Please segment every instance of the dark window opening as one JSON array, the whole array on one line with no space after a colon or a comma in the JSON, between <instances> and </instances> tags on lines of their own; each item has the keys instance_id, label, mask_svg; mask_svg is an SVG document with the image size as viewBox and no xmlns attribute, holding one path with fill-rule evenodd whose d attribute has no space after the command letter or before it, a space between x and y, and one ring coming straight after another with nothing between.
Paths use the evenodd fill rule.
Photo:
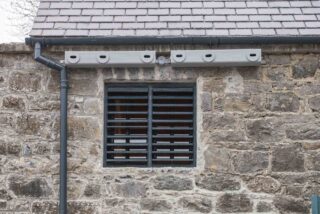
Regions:
<instances>
[{"instance_id":1,"label":"dark window opening","mask_svg":"<svg viewBox=\"0 0 320 214\"><path fill-rule=\"evenodd\" d=\"M115 166L150 167L191 166L195 166L196 162L195 109L195 84L178 84L107 84L105 87L105 117L104 162L104 166L108 167Z\"/></svg>"}]
</instances>

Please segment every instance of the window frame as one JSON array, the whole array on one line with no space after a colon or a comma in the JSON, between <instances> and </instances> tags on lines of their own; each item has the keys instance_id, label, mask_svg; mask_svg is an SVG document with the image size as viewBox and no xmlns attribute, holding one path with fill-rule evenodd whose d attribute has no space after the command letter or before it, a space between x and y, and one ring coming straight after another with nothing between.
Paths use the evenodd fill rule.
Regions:
<instances>
[{"instance_id":1,"label":"window frame","mask_svg":"<svg viewBox=\"0 0 320 214\"><path fill-rule=\"evenodd\" d=\"M117 168L121 167L148 168L173 167L176 168L183 167L188 168L197 166L197 86L196 82L177 82L163 83L159 82L155 83L149 82L138 83L124 82L113 82L111 83L104 83L104 96L103 127L103 168ZM175 88L188 87L193 88L193 140L193 160L191 164L178 166L180 165L161 164L153 165L151 160L153 159L147 158L147 164L145 165L107 165L107 138L108 134L107 129L108 105L108 87L130 88L134 87L149 88L148 93L148 104L147 108L148 110L147 119L148 123L147 134L147 157L151 154L148 153L152 152L152 122L148 121L153 119L151 118L149 116L150 107L152 113L153 105L150 106L150 102L152 105L152 91L150 88L158 87L169 88ZM151 112L151 116L153 115Z\"/></svg>"}]
</instances>

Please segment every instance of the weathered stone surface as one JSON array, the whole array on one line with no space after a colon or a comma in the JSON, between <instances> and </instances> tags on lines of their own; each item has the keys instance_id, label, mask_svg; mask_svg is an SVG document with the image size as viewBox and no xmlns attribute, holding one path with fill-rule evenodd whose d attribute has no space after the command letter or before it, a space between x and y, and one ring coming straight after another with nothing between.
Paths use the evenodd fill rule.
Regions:
<instances>
[{"instance_id":1,"label":"weathered stone surface","mask_svg":"<svg viewBox=\"0 0 320 214\"><path fill-rule=\"evenodd\" d=\"M97 184L90 184L86 185L86 186L84 190L84 196L86 197L95 198L99 198L97 197L101 196L101 186Z\"/></svg>"},{"instance_id":2,"label":"weathered stone surface","mask_svg":"<svg viewBox=\"0 0 320 214\"><path fill-rule=\"evenodd\" d=\"M6 189L0 189L0 199L3 200L10 201L12 198Z\"/></svg>"},{"instance_id":3,"label":"weathered stone surface","mask_svg":"<svg viewBox=\"0 0 320 214\"><path fill-rule=\"evenodd\" d=\"M308 207L304 202L303 200L295 199L287 197L281 196L277 196L273 201L273 203L278 210L282 213L302 213L304 214L309 212L309 208Z\"/></svg>"},{"instance_id":4,"label":"weathered stone surface","mask_svg":"<svg viewBox=\"0 0 320 214\"><path fill-rule=\"evenodd\" d=\"M128 71L128 75L130 80L137 80L139 79L139 75L140 69L138 68L128 68L127 71Z\"/></svg>"},{"instance_id":5,"label":"weathered stone surface","mask_svg":"<svg viewBox=\"0 0 320 214\"><path fill-rule=\"evenodd\" d=\"M304 156L300 151L298 147L294 145L290 145L288 146L278 146L273 148L272 151L272 170L276 172L283 172L287 171L292 172L300 172L304 171Z\"/></svg>"},{"instance_id":6,"label":"weathered stone surface","mask_svg":"<svg viewBox=\"0 0 320 214\"><path fill-rule=\"evenodd\" d=\"M233 158L233 163L234 169L236 172L243 173L251 173L260 172L264 170L268 167L269 160L269 156L268 153L264 152L242 151L244 152L238 152Z\"/></svg>"},{"instance_id":7,"label":"weathered stone surface","mask_svg":"<svg viewBox=\"0 0 320 214\"><path fill-rule=\"evenodd\" d=\"M7 202L5 201L0 201L0 210L6 209L7 205Z\"/></svg>"},{"instance_id":8,"label":"weathered stone surface","mask_svg":"<svg viewBox=\"0 0 320 214\"><path fill-rule=\"evenodd\" d=\"M24 98L12 96L6 96L5 98L4 96L2 103L3 107L10 109L19 110L24 110L25 108L25 103L23 99Z\"/></svg>"},{"instance_id":9,"label":"weathered stone surface","mask_svg":"<svg viewBox=\"0 0 320 214\"><path fill-rule=\"evenodd\" d=\"M203 93L201 96L201 108L203 112L207 112L212 110L212 97L210 93Z\"/></svg>"},{"instance_id":10,"label":"weathered stone surface","mask_svg":"<svg viewBox=\"0 0 320 214\"><path fill-rule=\"evenodd\" d=\"M310 124L299 124L301 125L297 125L289 127L286 131L287 138L294 140L319 140L320 138L320 130L319 126Z\"/></svg>"},{"instance_id":11,"label":"weathered stone surface","mask_svg":"<svg viewBox=\"0 0 320 214\"><path fill-rule=\"evenodd\" d=\"M257 212L271 212L273 210L272 205L273 204L269 204L271 203L260 201L262 202L258 202L257 207Z\"/></svg>"},{"instance_id":12,"label":"weathered stone surface","mask_svg":"<svg viewBox=\"0 0 320 214\"><path fill-rule=\"evenodd\" d=\"M236 142L243 141L247 140L245 138L244 132L242 130L240 131L236 130L232 131L226 130L228 131L215 131L211 132L208 134L208 138L209 138L207 142L209 144L213 144L217 142Z\"/></svg>"},{"instance_id":13,"label":"weathered stone surface","mask_svg":"<svg viewBox=\"0 0 320 214\"><path fill-rule=\"evenodd\" d=\"M290 61L290 56L286 55L270 55L265 58L268 60L268 65L283 65L290 64L291 60Z\"/></svg>"},{"instance_id":14,"label":"weathered stone surface","mask_svg":"<svg viewBox=\"0 0 320 214\"><path fill-rule=\"evenodd\" d=\"M290 67L288 66L279 66L273 67L267 66L267 68L264 74L268 80L273 81L279 82L283 82L288 79L288 77L290 73Z\"/></svg>"},{"instance_id":15,"label":"weathered stone surface","mask_svg":"<svg viewBox=\"0 0 320 214\"><path fill-rule=\"evenodd\" d=\"M118 195L124 197L134 197L132 198L141 197L145 197L147 193L147 189L146 185L140 182L135 182L132 181L128 182L120 184L115 184L114 188L113 186L113 191Z\"/></svg>"},{"instance_id":16,"label":"weathered stone surface","mask_svg":"<svg viewBox=\"0 0 320 214\"><path fill-rule=\"evenodd\" d=\"M40 90L41 88L41 76L37 74L36 73L36 72L25 73L15 72L16 73L12 73L9 80L9 85L10 89L17 91L31 92L35 92Z\"/></svg>"},{"instance_id":17,"label":"weathered stone surface","mask_svg":"<svg viewBox=\"0 0 320 214\"><path fill-rule=\"evenodd\" d=\"M38 202L34 202L32 205L32 213L37 214L55 214L59 212L58 202L50 201L40 201Z\"/></svg>"},{"instance_id":18,"label":"weathered stone surface","mask_svg":"<svg viewBox=\"0 0 320 214\"><path fill-rule=\"evenodd\" d=\"M204 114L203 117L203 121L202 125L204 130L208 131L218 129L234 129L236 126L236 116L228 114Z\"/></svg>"},{"instance_id":19,"label":"weathered stone surface","mask_svg":"<svg viewBox=\"0 0 320 214\"><path fill-rule=\"evenodd\" d=\"M216 147L213 145L209 145L205 151L204 153L205 157L205 168L208 169L209 169L215 172L227 172L231 171L232 167L232 163L231 154L229 150L221 148Z\"/></svg>"},{"instance_id":20,"label":"weathered stone surface","mask_svg":"<svg viewBox=\"0 0 320 214\"><path fill-rule=\"evenodd\" d=\"M69 85L70 87L69 94L80 95L96 95L98 91L98 85L97 80L98 78L97 71L93 69L78 69L74 71L71 71L72 75L69 76Z\"/></svg>"},{"instance_id":21,"label":"weathered stone surface","mask_svg":"<svg viewBox=\"0 0 320 214\"><path fill-rule=\"evenodd\" d=\"M89 98L84 101L84 107L83 105L84 111L87 114L97 115L95 114L101 114L102 112L102 102L101 104L100 99L96 98Z\"/></svg>"},{"instance_id":22,"label":"weathered stone surface","mask_svg":"<svg viewBox=\"0 0 320 214\"><path fill-rule=\"evenodd\" d=\"M267 103L266 108L271 111L290 112L295 112L299 111L300 105L299 99L294 93L290 92L285 92L287 93L274 93L268 94L267 99Z\"/></svg>"},{"instance_id":23,"label":"weathered stone surface","mask_svg":"<svg viewBox=\"0 0 320 214\"><path fill-rule=\"evenodd\" d=\"M0 142L0 155L6 155L7 153L7 144L5 142L1 141Z\"/></svg>"},{"instance_id":24,"label":"weathered stone surface","mask_svg":"<svg viewBox=\"0 0 320 214\"><path fill-rule=\"evenodd\" d=\"M223 102L223 105L224 111L229 112L247 112L251 109L252 105L252 104L250 100L251 97L249 95L243 94L233 94L226 96L222 102Z\"/></svg>"},{"instance_id":25,"label":"weathered stone surface","mask_svg":"<svg viewBox=\"0 0 320 214\"><path fill-rule=\"evenodd\" d=\"M309 98L308 102L309 104L309 106L312 111L316 111L319 112L320 110L320 95L319 95Z\"/></svg>"},{"instance_id":26,"label":"weathered stone surface","mask_svg":"<svg viewBox=\"0 0 320 214\"><path fill-rule=\"evenodd\" d=\"M270 177L262 176L258 176L248 181L247 185L250 190L254 192L275 193L278 192L280 188L281 184L276 180Z\"/></svg>"},{"instance_id":27,"label":"weathered stone surface","mask_svg":"<svg viewBox=\"0 0 320 214\"><path fill-rule=\"evenodd\" d=\"M160 176L155 178L154 181L154 188L160 190L172 190L179 191L188 190L192 190L193 188L192 180L187 178L183 178L171 175L166 175L164 176Z\"/></svg>"},{"instance_id":28,"label":"weathered stone surface","mask_svg":"<svg viewBox=\"0 0 320 214\"><path fill-rule=\"evenodd\" d=\"M85 202L79 201L71 201L73 202L68 202L68 212L71 213L81 214L96 213L97 211L97 204L93 203L94 202L84 201Z\"/></svg>"},{"instance_id":29,"label":"weathered stone surface","mask_svg":"<svg viewBox=\"0 0 320 214\"><path fill-rule=\"evenodd\" d=\"M306 155L306 169L316 171L320 171L320 153L318 152L313 152Z\"/></svg>"},{"instance_id":30,"label":"weathered stone surface","mask_svg":"<svg viewBox=\"0 0 320 214\"><path fill-rule=\"evenodd\" d=\"M261 142L275 142L281 140L283 136L283 134L276 123L273 121L262 119L258 119L260 120L251 120L247 122L247 135L249 139L254 141Z\"/></svg>"},{"instance_id":31,"label":"weathered stone surface","mask_svg":"<svg viewBox=\"0 0 320 214\"><path fill-rule=\"evenodd\" d=\"M21 152L21 146L20 144L12 143L8 143L7 146L7 154L12 155L19 156Z\"/></svg>"},{"instance_id":32,"label":"weathered stone surface","mask_svg":"<svg viewBox=\"0 0 320 214\"><path fill-rule=\"evenodd\" d=\"M217 211L224 213L235 213L248 212L252 212L253 208L253 204L247 195L243 194L230 194L229 193L222 195L218 200L216 206Z\"/></svg>"},{"instance_id":33,"label":"weathered stone surface","mask_svg":"<svg viewBox=\"0 0 320 214\"><path fill-rule=\"evenodd\" d=\"M124 199L116 198L108 198L104 200L104 204L108 207L117 207L122 206L125 202L125 200Z\"/></svg>"},{"instance_id":34,"label":"weathered stone surface","mask_svg":"<svg viewBox=\"0 0 320 214\"><path fill-rule=\"evenodd\" d=\"M295 79L302 78L313 77L316 71L319 66L319 61L318 57L314 56L310 55L312 56L307 56L302 59L301 61L296 64L292 66L292 70L293 78L297 78Z\"/></svg>"},{"instance_id":35,"label":"weathered stone surface","mask_svg":"<svg viewBox=\"0 0 320 214\"><path fill-rule=\"evenodd\" d=\"M197 187L213 191L227 191L238 190L242 187L241 186L240 182L235 179L234 177L226 175L227 174L201 174L196 177L196 181L195 182Z\"/></svg>"},{"instance_id":36,"label":"weathered stone surface","mask_svg":"<svg viewBox=\"0 0 320 214\"><path fill-rule=\"evenodd\" d=\"M142 199L140 203L141 209L143 210L154 211L165 212L169 212L172 208L172 204L165 200L159 199Z\"/></svg>"},{"instance_id":37,"label":"weathered stone surface","mask_svg":"<svg viewBox=\"0 0 320 214\"><path fill-rule=\"evenodd\" d=\"M69 129L68 130L68 134L70 138L79 139L89 139L96 140L100 139L100 130L98 122L97 124L97 119L92 117L70 117L68 120L68 125Z\"/></svg>"},{"instance_id":38,"label":"weathered stone surface","mask_svg":"<svg viewBox=\"0 0 320 214\"><path fill-rule=\"evenodd\" d=\"M26 180L25 178L17 176L11 176L9 182L9 187L10 189L16 196L21 197L31 197L35 198L44 197L48 197L52 195L52 190L45 179L41 178L37 178L30 180L31 179Z\"/></svg>"},{"instance_id":39,"label":"weathered stone surface","mask_svg":"<svg viewBox=\"0 0 320 214\"><path fill-rule=\"evenodd\" d=\"M178 202L182 208L183 208L192 212L209 213L212 209L212 202L206 197L199 197L196 196L192 197L185 197L181 198Z\"/></svg>"},{"instance_id":40,"label":"weathered stone surface","mask_svg":"<svg viewBox=\"0 0 320 214\"><path fill-rule=\"evenodd\" d=\"M32 135L36 135L39 133L41 125L40 127L39 117L38 119L37 116L29 114L22 114L18 116L16 125L16 129L17 133L22 134Z\"/></svg>"}]
</instances>

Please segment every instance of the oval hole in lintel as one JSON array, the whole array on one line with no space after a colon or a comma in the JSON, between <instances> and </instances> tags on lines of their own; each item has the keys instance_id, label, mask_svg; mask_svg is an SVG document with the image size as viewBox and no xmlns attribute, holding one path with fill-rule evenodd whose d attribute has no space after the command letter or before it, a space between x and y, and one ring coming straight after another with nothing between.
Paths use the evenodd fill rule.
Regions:
<instances>
[{"instance_id":1,"label":"oval hole in lintel","mask_svg":"<svg viewBox=\"0 0 320 214\"><path fill-rule=\"evenodd\" d=\"M175 56L179 58L183 57L183 54L178 54Z\"/></svg>"},{"instance_id":2,"label":"oval hole in lintel","mask_svg":"<svg viewBox=\"0 0 320 214\"><path fill-rule=\"evenodd\" d=\"M250 57L256 57L256 53L250 53Z\"/></svg>"},{"instance_id":3,"label":"oval hole in lintel","mask_svg":"<svg viewBox=\"0 0 320 214\"><path fill-rule=\"evenodd\" d=\"M152 57L149 55L145 55L142 57L149 59Z\"/></svg>"},{"instance_id":4,"label":"oval hole in lintel","mask_svg":"<svg viewBox=\"0 0 320 214\"><path fill-rule=\"evenodd\" d=\"M205 57L208 58L212 57L212 54L206 54Z\"/></svg>"},{"instance_id":5,"label":"oval hole in lintel","mask_svg":"<svg viewBox=\"0 0 320 214\"><path fill-rule=\"evenodd\" d=\"M71 55L70 58L72 59L76 59L78 57L75 55Z\"/></svg>"},{"instance_id":6,"label":"oval hole in lintel","mask_svg":"<svg viewBox=\"0 0 320 214\"><path fill-rule=\"evenodd\" d=\"M102 59L106 59L107 58L106 55L100 55L99 58Z\"/></svg>"}]
</instances>

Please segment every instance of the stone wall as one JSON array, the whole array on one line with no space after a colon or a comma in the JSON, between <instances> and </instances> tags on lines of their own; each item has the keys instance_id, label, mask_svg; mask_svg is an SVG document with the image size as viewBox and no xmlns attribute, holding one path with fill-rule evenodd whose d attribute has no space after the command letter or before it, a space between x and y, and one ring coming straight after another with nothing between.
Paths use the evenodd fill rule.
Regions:
<instances>
[{"instance_id":1,"label":"stone wall","mask_svg":"<svg viewBox=\"0 0 320 214\"><path fill-rule=\"evenodd\" d=\"M263 65L259 67L231 68L185 68L173 69L169 66L157 67L153 69L126 68L103 69L79 69L70 71L69 116L68 179L69 213L85 214L92 213L127 214L144 213L255 213L259 212L272 213L310 213L310 196L315 193L320 194L320 90L319 47L312 45L299 46L263 46ZM23 214L58 213L59 165L59 74L33 61L31 49L23 45L0 45L0 214L16 213ZM116 81L197 82L198 150L197 168L102 168L103 120L103 87L105 83ZM166 46L129 47L88 47L92 50L105 49L128 49L132 50L155 49L166 54L170 47ZM61 51L71 47L60 47L48 50L46 54L63 59ZM171 48L209 48L203 47L177 46Z\"/></svg>"}]
</instances>

